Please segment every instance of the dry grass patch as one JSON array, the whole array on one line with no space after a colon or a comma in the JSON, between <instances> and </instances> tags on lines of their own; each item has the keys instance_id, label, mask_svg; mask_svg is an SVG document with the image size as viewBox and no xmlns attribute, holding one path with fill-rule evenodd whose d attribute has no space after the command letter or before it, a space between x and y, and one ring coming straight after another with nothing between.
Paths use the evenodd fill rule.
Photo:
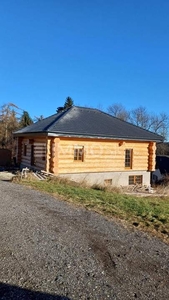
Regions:
<instances>
[{"instance_id":1,"label":"dry grass patch","mask_svg":"<svg viewBox=\"0 0 169 300\"><path fill-rule=\"evenodd\" d=\"M96 211L107 216L112 217L112 216L126 221L130 224L143 230L151 232L151 233L160 237L167 242L169 242L169 197L160 197L156 196L146 197L140 197L132 195L128 195L120 193L119 190L115 191L108 190L103 188L103 189L97 187L91 188L85 186L81 186L74 182L69 181L64 179L59 179L54 178L43 181L39 181L34 179L27 179L20 181L25 185L30 186L41 191L49 193L56 197L60 197L65 200L77 204L82 205L85 207Z\"/></svg>"}]
</instances>

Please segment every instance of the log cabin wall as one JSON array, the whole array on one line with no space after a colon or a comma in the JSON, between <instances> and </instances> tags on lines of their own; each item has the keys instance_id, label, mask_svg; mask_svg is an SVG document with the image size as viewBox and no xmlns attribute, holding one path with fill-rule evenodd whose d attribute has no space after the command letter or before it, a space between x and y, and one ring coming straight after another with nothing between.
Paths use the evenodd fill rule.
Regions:
<instances>
[{"instance_id":1,"label":"log cabin wall","mask_svg":"<svg viewBox=\"0 0 169 300\"><path fill-rule=\"evenodd\" d=\"M154 142L150 142L149 145L149 152L148 163L149 163L148 167L149 171L153 171L155 170L156 156L156 143Z\"/></svg>"},{"instance_id":2,"label":"log cabin wall","mask_svg":"<svg viewBox=\"0 0 169 300\"><path fill-rule=\"evenodd\" d=\"M53 137L48 137L47 144L47 154L46 167L46 171L52 173L54 173L56 176L58 173L58 147L60 139Z\"/></svg>"},{"instance_id":3,"label":"log cabin wall","mask_svg":"<svg viewBox=\"0 0 169 300\"><path fill-rule=\"evenodd\" d=\"M132 149L132 165L131 170L139 171L143 170L148 171L150 166L149 157L149 142L126 141L122 141L91 139L82 139L64 138L60 138L60 142L57 138L57 145L55 143L55 148L57 147L57 158L58 164L57 169L57 173L62 174L71 173L94 172L129 171L129 169L126 170L125 165L125 149ZM74 161L74 150L79 148L83 148L84 154L83 161L78 160ZM56 173L56 169L54 167L54 173Z\"/></svg>"},{"instance_id":4,"label":"log cabin wall","mask_svg":"<svg viewBox=\"0 0 169 300\"><path fill-rule=\"evenodd\" d=\"M47 141L45 137L40 138L36 137L29 137L25 138L22 138L22 139L20 143L21 154L20 155L20 163L22 167L26 167L39 170L46 170L46 156L47 150L46 143Z\"/></svg>"},{"instance_id":5,"label":"log cabin wall","mask_svg":"<svg viewBox=\"0 0 169 300\"><path fill-rule=\"evenodd\" d=\"M17 151L16 149L17 155L17 162L20 166L22 159L22 142L23 138L22 137L18 137L17 140Z\"/></svg>"},{"instance_id":6,"label":"log cabin wall","mask_svg":"<svg viewBox=\"0 0 169 300\"><path fill-rule=\"evenodd\" d=\"M152 142L122 141L94 139L66 138L62 137L58 138L54 137L30 137L25 138L21 137L18 138L18 161L23 167L27 167L54 173L55 175L64 174L102 172L114 172L147 171L152 171L155 167L155 159L156 143ZM127 149L132 150L132 168L125 168L125 150ZM83 160L74 160L75 149L83 149ZM34 157L32 157L32 152L33 150Z\"/></svg>"}]
</instances>

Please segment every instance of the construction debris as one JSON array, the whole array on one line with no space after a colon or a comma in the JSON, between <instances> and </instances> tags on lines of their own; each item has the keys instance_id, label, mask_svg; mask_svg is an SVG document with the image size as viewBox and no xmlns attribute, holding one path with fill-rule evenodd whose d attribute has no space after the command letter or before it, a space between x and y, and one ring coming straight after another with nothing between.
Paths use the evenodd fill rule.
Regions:
<instances>
[{"instance_id":1,"label":"construction debris","mask_svg":"<svg viewBox=\"0 0 169 300\"><path fill-rule=\"evenodd\" d=\"M45 180L46 179L46 175L45 177L41 172L40 172L37 171L32 173L37 179L41 180Z\"/></svg>"},{"instance_id":2,"label":"construction debris","mask_svg":"<svg viewBox=\"0 0 169 300\"><path fill-rule=\"evenodd\" d=\"M45 180L49 177L54 176L54 175L55 174L44 171L40 170L41 171L33 170L32 170L26 167L27 168L23 168L21 172L21 179L26 178L27 178L29 173L31 172L31 173L36 179L41 180Z\"/></svg>"},{"instance_id":3,"label":"construction debris","mask_svg":"<svg viewBox=\"0 0 169 300\"><path fill-rule=\"evenodd\" d=\"M27 178L28 176L28 172L30 171L29 168L25 167L27 168L23 168L21 174L21 180L23 178Z\"/></svg>"}]
</instances>

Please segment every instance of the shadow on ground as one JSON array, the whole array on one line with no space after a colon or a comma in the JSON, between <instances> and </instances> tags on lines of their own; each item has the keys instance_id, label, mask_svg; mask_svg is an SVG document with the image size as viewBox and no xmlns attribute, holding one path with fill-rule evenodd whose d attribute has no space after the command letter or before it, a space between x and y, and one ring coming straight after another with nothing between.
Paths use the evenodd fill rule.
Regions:
<instances>
[{"instance_id":1,"label":"shadow on ground","mask_svg":"<svg viewBox=\"0 0 169 300\"><path fill-rule=\"evenodd\" d=\"M71 299L64 296L54 295L46 293L33 291L15 286L3 283L0 282L0 299L5 300L12 300L16 299L21 300L59 300L71 300Z\"/></svg>"}]
</instances>

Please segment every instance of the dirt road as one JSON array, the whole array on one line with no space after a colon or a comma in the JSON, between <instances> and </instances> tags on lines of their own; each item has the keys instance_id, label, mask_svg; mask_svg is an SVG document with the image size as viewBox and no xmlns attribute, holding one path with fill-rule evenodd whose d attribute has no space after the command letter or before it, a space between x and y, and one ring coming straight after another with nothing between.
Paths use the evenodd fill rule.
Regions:
<instances>
[{"instance_id":1,"label":"dirt road","mask_svg":"<svg viewBox=\"0 0 169 300\"><path fill-rule=\"evenodd\" d=\"M148 236L138 231L130 231L121 226L118 222L109 220L96 213L87 210L53 198L47 195L13 183L0 181L0 299L22 299L80 300L96 300L116 299L121 300L134 299L165 300L169 299L169 247L157 239Z\"/></svg>"}]
</instances>

